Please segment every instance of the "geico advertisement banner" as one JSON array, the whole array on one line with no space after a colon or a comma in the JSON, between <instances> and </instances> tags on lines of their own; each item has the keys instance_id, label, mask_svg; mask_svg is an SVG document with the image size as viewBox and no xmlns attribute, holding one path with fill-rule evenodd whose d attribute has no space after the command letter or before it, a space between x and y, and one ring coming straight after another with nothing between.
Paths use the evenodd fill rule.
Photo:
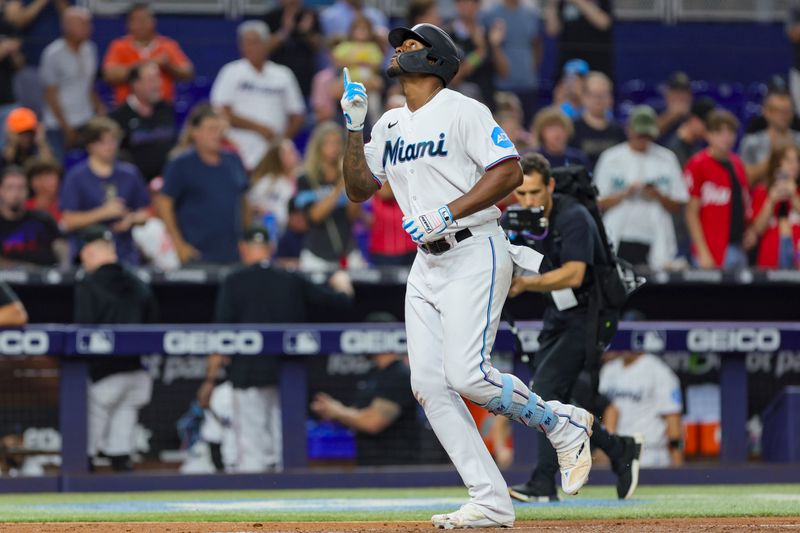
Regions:
<instances>
[{"instance_id":1,"label":"geico advertisement banner","mask_svg":"<svg viewBox=\"0 0 800 533\"><path fill-rule=\"evenodd\" d=\"M341 335L340 340L340 352L347 354L390 353L405 353L407 350L406 333L404 329L397 329L395 330L344 330Z\"/></svg>"},{"instance_id":2,"label":"geico advertisement banner","mask_svg":"<svg viewBox=\"0 0 800 533\"><path fill-rule=\"evenodd\" d=\"M118 356L160 353L166 355L205 355L212 353L231 355L284 354L288 355L396 353L407 353L406 329L395 325L382 328L369 326L359 327L280 327L224 327L207 329L171 327L115 327L110 325L96 328L77 327L73 330L17 329L0 330L0 355L65 355ZM653 327L622 328L611 343L610 350L630 350L657 353L686 350L697 353L747 353L752 352L773 353L783 350L800 350L800 329L794 325L770 324L719 324L709 323L670 328L664 322ZM524 352L531 353L538 349L539 328L537 324L530 327L520 326L519 337ZM512 352L516 342L510 330L500 329L493 347L494 352Z\"/></svg>"},{"instance_id":3,"label":"geico advertisement banner","mask_svg":"<svg viewBox=\"0 0 800 533\"><path fill-rule=\"evenodd\" d=\"M258 331L252 330L230 331L222 330L210 331L169 331L164 334L163 341L163 352L168 355L200 355L214 353L226 355L240 354L245 355L254 355L262 352L263 344L262 334Z\"/></svg>"},{"instance_id":4,"label":"geico advertisement banner","mask_svg":"<svg viewBox=\"0 0 800 533\"><path fill-rule=\"evenodd\" d=\"M45 331L8 330L4 330L0 332L0 355L42 355L47 354L50 348L50 343L49 334Z\"/></svg>"},{"instance_id":5,"label":"geico advertisement banner","mask_svg":"<svg viewBox=\"0 0 800 533\"><path fill-rule=\"evenodd\" d=\"M765 352L777 351L781 346L781 331L776 328L762 328L742 327L740 328L722 329L700 328L688 330L687 339L687 350L695 352L750 352L754 351Z\"/></svg>"}]
</instances>

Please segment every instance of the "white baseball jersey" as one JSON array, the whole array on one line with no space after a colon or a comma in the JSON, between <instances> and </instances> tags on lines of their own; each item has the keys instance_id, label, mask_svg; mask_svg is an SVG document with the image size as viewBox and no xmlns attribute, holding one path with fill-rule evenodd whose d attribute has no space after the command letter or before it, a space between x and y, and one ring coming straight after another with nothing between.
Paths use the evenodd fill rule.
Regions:
<instances>
[{"instance_id":1,"label":"white baseball jersey","mask_svg":"<svg viewBox=\"0 0 800 533\"><path fill-rule=\"evenodd\" d=\"M388 179L404 215L411 216L435 210L467 193L488 170L506 160L520 158L514 145L495 121L486 106L455 91L442 88L428 103L413 113L406 106L387 111L373 127L371 140L365 147L366 160L374 177L382 184ZM444 233L453 233L467 227L484 224L499 219L500 210L493 206L454 222Z\"/></svg>"},{"instance_id":2,"label":"white baseball jersey","mask_svg":"<svg viewBox=\"0 0 800 533\"><path fill-rule=\"evenodd\" d=\"M619 409L619 419L617 433L621 435L631 435L638 432L645 436L645 444L641 460L642 467L653 467L668 466L670 462L664 416L682 412L682 401L680 383L677 377L664 361L655 355L643 354L630 365L625 366L622 358L614 359L602 367L600 375L599 390Z\"/></svg>"},{"instance_id":3,"label":"white baseball jersey","mask_svg":"<svg viewBox=\"0 0 800 533\"><path fill-rule=\"evenodd\" d=\"M305 103L296 78L288 67L269 61L258 71L246 59L239 59L223 66L216 78L211 89L210 98L211 103L216 106L230 106L233 112L270 128L280 137L285 132L290 114L301 114L305 112ZM251 170L258 164L269 148L267 141L259 134L253 131L239 128L230 128L228 135L238 148L246 167Z\"/></svg>"},{"instance_id":4,"label":"white baseball jersey","mask_svg":"<svg viewBox=\"0 0 800 533\"><path fill-rule=\"evenodd\" d=\"M608 149L600 157L594 171L594 181L602 198L625 190L634 183L655 184L662 194L677 202L688 202L688 192L678 159L671 151L654 143L643 153L633 151L627 142ZM650 268L659 270L676 257L678 251L672 215L656 200L644 198L640 195L626 199L616 206L607 210L602 219L610 238L617 250L621 241L647 244L651 246L648 261Z\"/></svg>"}]
</instances>

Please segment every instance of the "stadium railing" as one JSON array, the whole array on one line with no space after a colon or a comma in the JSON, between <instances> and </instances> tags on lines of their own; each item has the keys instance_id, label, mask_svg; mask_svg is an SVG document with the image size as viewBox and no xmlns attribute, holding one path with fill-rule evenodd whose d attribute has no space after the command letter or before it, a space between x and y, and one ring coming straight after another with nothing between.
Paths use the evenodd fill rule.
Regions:
<instances>
[{"instance_id":1,"label":"stadium railing","mask_svg":"<svg viewBox=\"0 0 800 533\"><path fill-rule=\"evenodd\" d=\"M614 7L615 17L621 20L638 20L659 21L672 24L679 22L785 22L792 0L615 0Z\"/></svg>"},{"instance_id":2,"label":"stadium railing","mask_svg":"<svg viewBox=\"0 0 800 533\"><path fill-rule=\"evenodd\" d=\"M86 445L87 433L87 358L160 353L168 357L207 354L213 352L251 356L282 356L281 385L285 474L302 472L307 465L305 420L307 401L305 358L330 353L374 353L405 350L405 332L402 324L350 324L257 325L208 325L106 326L46 325L0 331L0 354L7 356L56 354L60 357L59 422L62 441L61 490L86 486L62 481L87 475ZM720 459L724 466L745 463L748 454L746 429L748 377L745 362L746 354L756 352L766 357L782 349L800 349L800 323L664 322L622 323L610 347L616 350L666 350L720 353L722 358L720 375L722 442ZM515 464L532 464L535 453L534 433L515 426ZM540 322L518 323L523 350L536 350ZM497 336L495 351L513 351L514 337L504 323ZM525 380L527 372L524 364L517 360L514 371ZM127 487L124 477L117 486Z\"/></svg>"},{"instance_id":3,"label":"stadium railing","mask_svg":"<svg viewBox=\"0 0 800 533\"><path fill-rule=\"evenodd\" d=\"M762 22L784 22L792 0L616 0L614 6L614 16L621 20L661 21L667 23L686 21L719 22L723 21ZM270 9L278 5L278 1L252 0L156 0L149 3L156 13L174 14L221 15L231 18L263 15ZM78 0L79 4L86 6L98 15L123 15L131 5L131 0ZM392 17L404 17L407 9L407 0L367 0L366 4L377 8ZM312 7L321 8L331 4L334 0L307 0L306 4Z\"/></svg>"}]
</instances>

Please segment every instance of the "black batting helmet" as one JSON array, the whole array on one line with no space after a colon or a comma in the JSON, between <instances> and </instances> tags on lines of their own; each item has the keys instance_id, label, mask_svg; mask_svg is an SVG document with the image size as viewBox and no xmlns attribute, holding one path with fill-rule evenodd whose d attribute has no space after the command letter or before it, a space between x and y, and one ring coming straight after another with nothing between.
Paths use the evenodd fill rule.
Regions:
<instances>
[{"instance_id":1,"label":"black batting helmet","mask_svg":"<svg viewBox=\"0 0 800 533\"><path fill-rule=\"evenodd\" d=\"M446 87L458 71L460 63L460 51L447 33L433 24L424 23L416 25L412 28L399 27L391 30L388 37L391 47L398 48L406 39L415 39L426 47L422 50L402 53L397 56L397 63L403 72L435 75L442 80Z\"/></svg>"}]
</instances>

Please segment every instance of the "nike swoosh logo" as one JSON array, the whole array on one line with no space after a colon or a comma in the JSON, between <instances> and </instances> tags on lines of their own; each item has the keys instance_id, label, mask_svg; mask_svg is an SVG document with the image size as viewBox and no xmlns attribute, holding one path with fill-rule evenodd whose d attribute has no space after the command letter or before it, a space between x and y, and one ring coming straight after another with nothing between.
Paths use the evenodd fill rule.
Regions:
<instances>
[{"instance_id":1,"label":"nike swoosh logo","mask_svg":"<svg viewBox=\"0 0 800 533\"><path fill-rule=\"evenodd\" d=\"M580 457L580 456L585 446L585 442L581 444L581 446L578 451L575 458Z\"/></svg>"},{"instance_id":2,"label":"nike swoosh logo","mask_svg":"<svg viewBox=\"0 0 800 533\"><path fill-rule=\"evenodd\" d=\"M390 129L396 125L397 125L399 121L394 121L396 122L390 123L388 124L388 128Z\"/></svg>"}]
</instances>

